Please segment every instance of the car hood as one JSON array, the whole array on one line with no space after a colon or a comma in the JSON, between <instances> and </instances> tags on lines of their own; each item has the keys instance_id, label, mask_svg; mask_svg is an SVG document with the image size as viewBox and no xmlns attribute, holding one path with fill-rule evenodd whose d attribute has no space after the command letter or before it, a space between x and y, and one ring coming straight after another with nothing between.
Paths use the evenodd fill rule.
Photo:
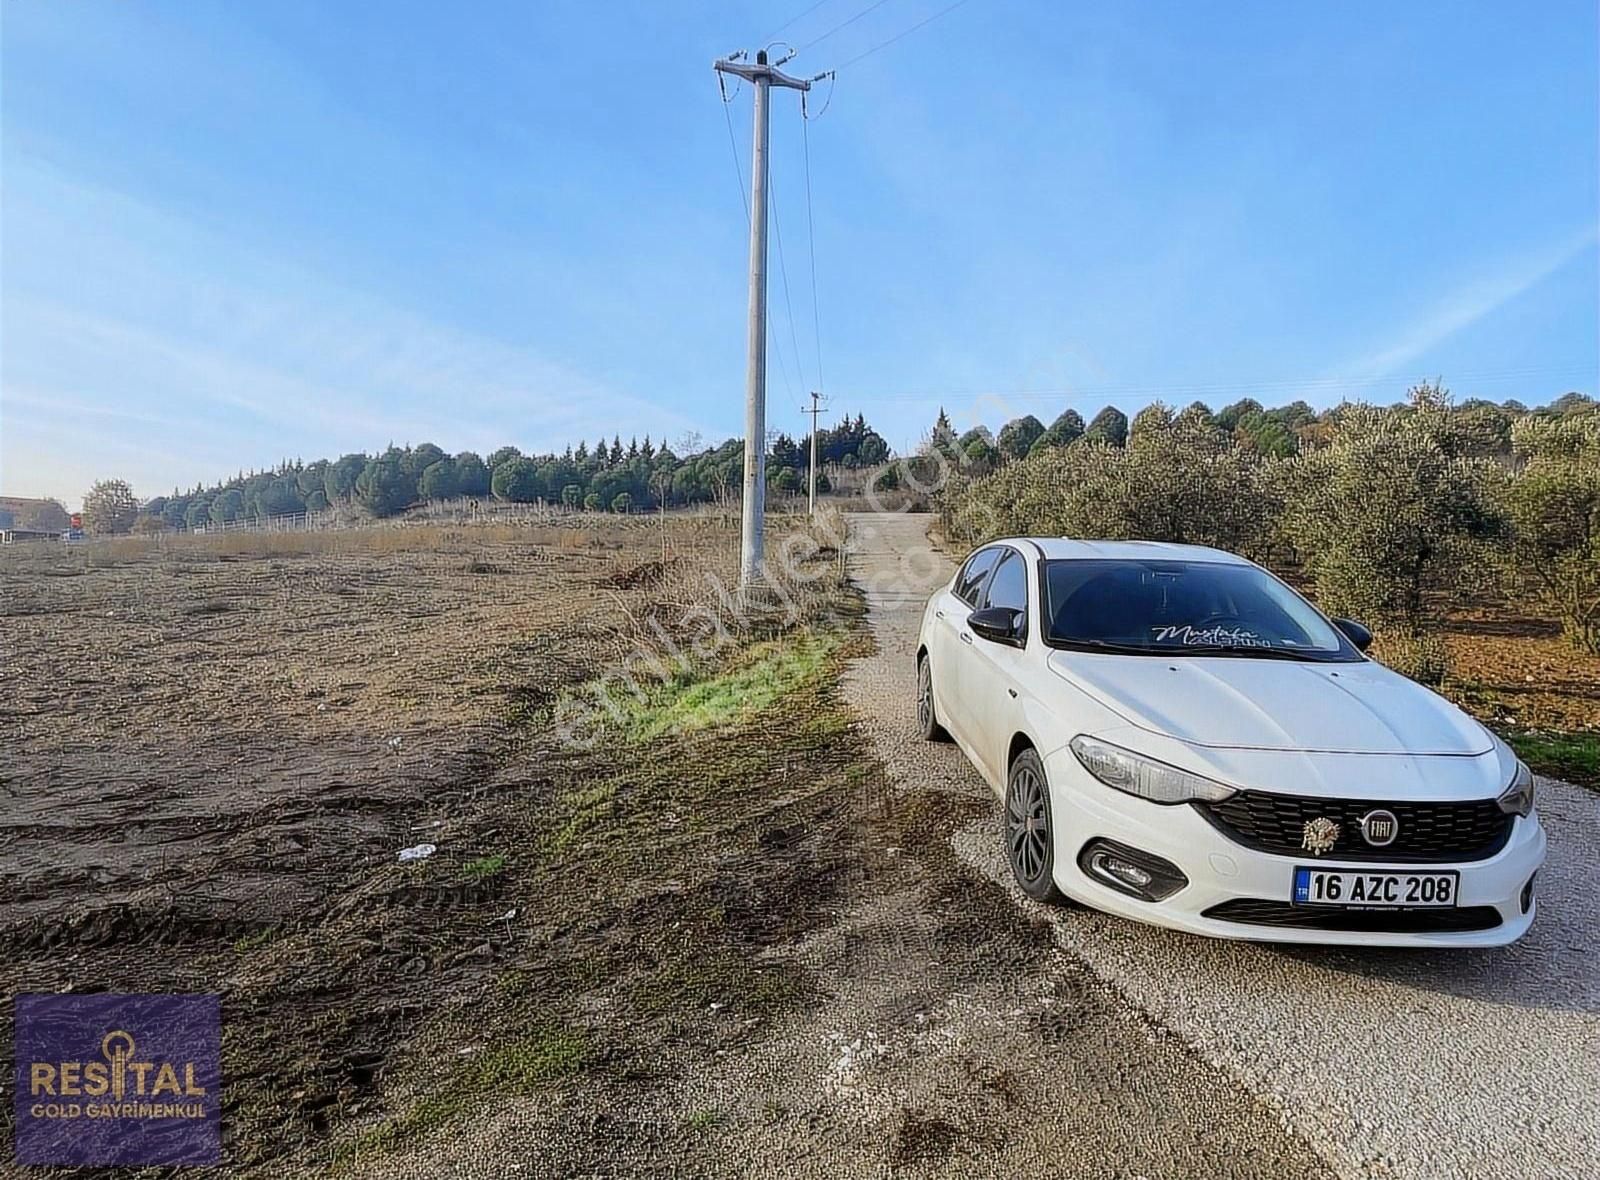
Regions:
<instances>
[{"instance_id":1,"label":"car hood","mask_svg":"<svg viewBox=\"0 0 1600 1180\"><path fill-rule=\"evenodd\" d=\"M1053 651L1048 660L1051 670L1135 726L1191 744L1211 747L1351 753L1477 755L1493 748L1493 739L1481 725L1431 691L1375 662L1318 663L1227 657L1139 656Z\"/></svg>"}]
</instances>

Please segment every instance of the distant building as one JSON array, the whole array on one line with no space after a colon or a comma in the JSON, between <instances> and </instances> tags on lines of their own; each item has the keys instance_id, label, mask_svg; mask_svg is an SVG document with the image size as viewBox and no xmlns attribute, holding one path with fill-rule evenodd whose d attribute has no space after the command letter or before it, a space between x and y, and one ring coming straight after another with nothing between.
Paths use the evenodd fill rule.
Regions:
<instances>
[{"instance_id":1,"label":"distant building","mask_svg":"<svg viewBox=\"0 0 1600 1180\"><path fill-rule=\"evenodd\" d=\"M58 534L70 526L70 517L63 505L53 499L0 496L0 529Z\"/></svg>"}]
</instances>

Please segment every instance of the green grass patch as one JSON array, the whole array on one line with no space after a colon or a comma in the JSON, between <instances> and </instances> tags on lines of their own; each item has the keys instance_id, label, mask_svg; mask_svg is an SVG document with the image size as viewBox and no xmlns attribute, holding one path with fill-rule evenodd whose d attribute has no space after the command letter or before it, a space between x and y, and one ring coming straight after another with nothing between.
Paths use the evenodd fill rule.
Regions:
<instances>
[{"instance_id":1,"label":"green grass patch","mask_svg":"<svg viewBox=\"0 0 1600 1180\"><path fill-rule=\"evenodd\" d=\"M565 817L549 838L549 848L555 852L564 852L586 833L594 829L614 815L617 786L614 782L603 782L565 793L561 798L562 811Z\"/></svg>"},{"instance_id":2,"label":"green grass patch","mask_svg":"<svg viewBox=\"0 0 1600 1180\"><path fill-rule=\"evenodd\" d=\"M692 1112L683 1119L683 1125L688 1129L702 1132L712 1129L721 1122L721 1117L717 1111L710 1109L701 1109Z\"/></svg>"},{"instance_id":3,"label":"green grass patch","mask_svg":"<svg viewBox=\"0 0 1600 1180\"><path fill-rule=\"evenodd\" d=\"M342 1155L350 1163L367 1154L391 1150L445 1124L477 1105L506 1097L531 1094L580 1073L592 1064L596 1054L584 1031L560 1024L543 1024L516 1040L494 1046L464 1061L453 1076L435 1092L421 1099L404 1112L360 1136Z\"/></svg>"},{"instance_id":4,"label":"green grass patch","mask_svg":"<svg viewBox=\"0 0 1600 1180\"><path fill-rule=\"evenodd\" d=\"M627 743L644 743L672 734L681 735L736 725L772 707L820 673L829 654L839 645L838 634L808 632L758 643L741 652L728 667L711 675L699 668L679 669L666 681L650 679L632 686L610 685L597 703L591 695L588 701L608 716L608 725L620 729Z\"/></svg>"},{"instance_id":5,"label":"green grass patch","mask_svg":"<svg viewBox=\"0 0 1600 1180\"><path fill-rule=\"evenodd\" d=\"M503 854L493 854L477 858L462 865L461 874L464 879L478 881L486 880L500 875L506 869L507 859Z\"/></svg>"},{"instance_id":6,"label":"green grass patch","mask_svg":"<svg viewBox=\"0 0 1600 1180\"><path fill-rule=\"evenodd\" d=\"M1600 733L1577 732L1561 733L1530 731L1521 733L1507 733L1502 735L1523 760L1538 774L1560 779L1600 791Z\"/></svg>"},{"instance_id":7,"label":"green grass patch","mask_svg":"<svg viewBox=\"0 0 1600 1180\"><path fill-rule=\"evenodd\" d=\"M250 951L267 945L274 941L278 934L277 928L271 927L266 927L244 935L235 940L232 948L238 953L246 953Z\"/></svg>"}]
</instances>

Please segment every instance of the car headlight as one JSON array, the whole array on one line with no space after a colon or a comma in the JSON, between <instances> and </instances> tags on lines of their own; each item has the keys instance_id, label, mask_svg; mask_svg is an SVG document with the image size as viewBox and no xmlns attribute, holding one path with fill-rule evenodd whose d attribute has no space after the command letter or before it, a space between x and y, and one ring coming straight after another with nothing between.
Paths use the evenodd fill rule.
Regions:
<instances>
[{"instance_id":1,"label":"car headlight","mask_svg":"<svg viewBox=\"0 0 1600 1180\"><path fill-rule=\"evenodd\" d=\"M1535 785L1534 777L1529 767L1519 759L1517 763L1517 768L1510 784L1497 800L1500 809L1505 813L1525 817L1531 814L1534 805Z\"/></svg>"},{"instance_id":2,"label":"car headlight","mask_svg":"<svg viewBox=\"0 0 1600 1180\"><path fill-rule=\"evenodd\" d=\"M1159 804L1176 804L1194 801L1219 802L1235 793L1233 788L1090 737L1079 735L1070 741L1070 748L1087 771L1105 785Z\"/></svg>"}]
</instances>

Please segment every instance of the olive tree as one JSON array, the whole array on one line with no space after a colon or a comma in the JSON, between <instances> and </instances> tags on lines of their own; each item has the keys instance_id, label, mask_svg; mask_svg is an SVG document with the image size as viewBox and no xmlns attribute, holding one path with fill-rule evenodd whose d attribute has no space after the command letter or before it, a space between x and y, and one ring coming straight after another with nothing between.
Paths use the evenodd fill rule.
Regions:
<instances>
[{"instance_id":1,"label":"olive tree","mask_svg":"<svg viewBox=\"0 0 1600 1180\"><path fill-rule=\"evenodd\" d=\"M1283 468L1283 527L1315 583L1320 605L1334 613L1360 616L1377 628L1381 654L1399 669L1430 683L1441 680L1447 668L1438 631L1440 606L1449 593L1461 589L1476 571L1484 568L1482 543L1503 531L1489 493L1495 470L1486 460L1453 454L1448 444L1448 409L1421 397L1408 410L1355 409L1341 418L1327 447L1288 461Z\"/></svg>"},{"instance_id":2,"label":"olive tree","mask_svg":"<svg viewBox=\"0 0 1600 1180\"><path fill-rule=\"evenodd\" d=\"M1511 544L1503 550L1511 582L1560 619L1565 635L1581 649L1600 656L1600 413L1574 417L1520 420L1512 429L1511 442L1518 466L1502 491L1511 527Z\"/></svg>"},{"instance_id":3,"label":"olive tree","mask_svg":"<svg viewBox=\"0 0 1600 1180\"><path fill-rule=\"evenodd\" d=\"M1208 415L1188 411L1175 417L1165 405L1143 410L1125 448L1087 435L1066 447L1041 449L982 478L954 480L941 495L940 504L953 535L974 543L1007 534L1057 535L1091 539L1134 538L1210 545L1259 557L1271 541L1276 502L1260 456L1237 445L1231 435L1212 424Z\"/></svg>"}]
</instances>

